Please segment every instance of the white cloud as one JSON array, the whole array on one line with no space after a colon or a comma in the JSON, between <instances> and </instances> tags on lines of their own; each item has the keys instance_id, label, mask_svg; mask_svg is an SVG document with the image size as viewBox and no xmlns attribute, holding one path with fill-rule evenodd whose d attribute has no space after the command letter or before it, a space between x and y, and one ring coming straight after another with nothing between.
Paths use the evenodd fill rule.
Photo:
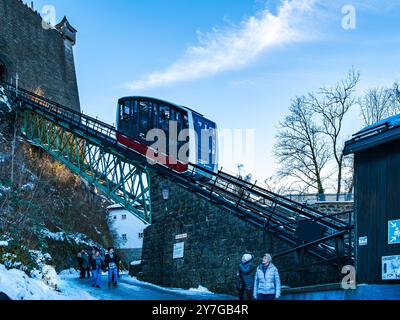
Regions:
<instances>
[{"instance_id":1,"label":"white cloud","mask_svg":"<svg viewBox=\"0 0 400 320\"><path fill-rule=\"evenodd\" d=\"M152 73L140 80L125 84L128 89L135 90L145 89L183 81L189 81L216 74L225 71L241 68L251 63L259 56L271 48L282 45L304 41L311 38L313 29L308 27L310 19L308 15L312 13L316 0L283 0L275 15L266 9L253 16L242 21L239 25L222 28L216 28L205 34L198 32L199 45L188 47L182 58L163 71L157 71Z\"/></svg>"}]
</instances>

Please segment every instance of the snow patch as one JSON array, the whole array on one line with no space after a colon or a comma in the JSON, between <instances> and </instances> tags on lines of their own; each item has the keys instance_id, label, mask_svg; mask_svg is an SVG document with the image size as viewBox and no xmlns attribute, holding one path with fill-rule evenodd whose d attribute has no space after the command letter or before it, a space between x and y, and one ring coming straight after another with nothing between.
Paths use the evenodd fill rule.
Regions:
<instances>
[{"instance_id":1,"label":"snow patch","mask_svg":"<svg viewBox=\"0 0 400 320\"><path fill-rule=\"evenodd\" d=\"M59 232L55 233L51 232L48 230L42 230L41 233L45 238L51 239L55 241L61 242L65 242L74 243L80 245L84 245L89 247L100 248L101 248L101 246L95 242L89 239L86 235L79 233L75 233Z\"/></svg>"},{"instance_id":2,"label":"snow patch","mask_svg":"<svg viewBox=\"0 0 400 320\"><path fill-rule=\"evenodd\" d=\"M10 191L11 189L10 187L6 187L2 185L0 185L0 194L2 193L6 193Z\"/></svg>"},{"instance_id":3,"label":"snow patch","mask_svg":"<svg viewBox=\"0 0 400 320\"><path fill-rule=\"evenodd\" d=\"M185 295L191 295L196 296L203 295L206 297L212 297L216 295L216 294L210 291L206 288L200 285L197 289L193 288L188 290L177 288L167 288L159 286L149 283L140 281L135 277L130 277L129 279L125 279L126 282L135 285L145 285L148 287L157 289L166 292L175 293Z\"/></svg>"},{"instance_id":4,"label":"snow patch","mask_svg":"<svg viewBox=\"0 0 400 320\"><path fill-rule=\"evenodd\" d=\"M0 292L2 292L9 296L13 300L94 300L95 298L83 290L71 285L67 282L61 279L55 274L51 275L57 280L58 284L57 291L52 288L42 281L28 277L24 272L15 269L7 270L4 265L0 265Z\"/></svg>"},{"instance_id":5,"label":"snow patch","mask_svg":"<svg viewBox=\"0 0 400 320\"><path fill-rule=\"evenodd\" d=\"M80 276L80 272L77 270L73 268L72 268L65 270L59 273L59 277L62 279L76 278Z\"/></svg>"},{"instance_id":6,"label":"snow patch","mask_svg":"<svg viewBox=\"0 0 400 320\"><path fill-rule=\"evenodd\" d=\"M21 189L24 191L31 190L35 189L34 188L34 184L32 183L28 183L24 185L23 185Z\"/></svg>"},{"instance_id":7,"label":"snow patch","mask_svg":"<svg viewBox=\"0 0 400 320\"><path fill-rule=\"evenodd\" d=\"M199 288L193 288L189 289L189 291L199 293L201 293L214 294L206 288L202 286L197 287Z\"/></svg>"},{"instance_id":8,"label":"snow patch","mask_svg":"<svg viewBox=\"0 0 400 320\"><path fill-rule=\"evenodd\" d=\"M9 101L7 96L6 95L3 87L0 87L0 103L2 103L6 105L8 109L9 112L13 111L12 110L11 103Z\"/></svg>"},{"instance_id":9,"label":"snow patch","mask_svg":"<svg viewBox=\"0 0 400 320\"><path fill-rule=\"evenodd\" d=\"M0 241L0 247L8 247L9 244L8 241Z\"/></svg>"},{"instance_id":10,"label":"snow patch","mask_svg":"<svg viewBox=\"0 0 400 320\"><path fill-rule=\"evenodd\" d=\"M136 266L141 265L142 261L140 260L136 261L133 261L129 264L132 266Z\"/></svg>"}]
</instances>

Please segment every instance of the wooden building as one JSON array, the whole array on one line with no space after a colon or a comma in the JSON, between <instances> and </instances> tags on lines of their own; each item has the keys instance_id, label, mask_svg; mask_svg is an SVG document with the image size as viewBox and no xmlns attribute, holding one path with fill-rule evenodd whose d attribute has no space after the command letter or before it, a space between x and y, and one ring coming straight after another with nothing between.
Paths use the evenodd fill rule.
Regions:
<instances>
[{"instance_id":1,"label":"wooden building","mask_svg":"<svg viewBox=\"0 0 400 320\"><path fill-rule=\"evenodd\" d=\"M346 142L345 154L355 154L355 202L356 224L356 259L357 280L358 284L381 284L400 283L400 143L400 115L379 122L365 129L354 135L352 140Z\"/></svg>"}]
</instances>

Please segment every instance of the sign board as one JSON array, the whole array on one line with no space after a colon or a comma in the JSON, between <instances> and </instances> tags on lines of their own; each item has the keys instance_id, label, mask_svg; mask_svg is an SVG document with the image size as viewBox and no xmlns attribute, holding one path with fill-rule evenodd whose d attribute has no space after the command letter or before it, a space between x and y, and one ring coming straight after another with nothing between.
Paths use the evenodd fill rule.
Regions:
<instances>
[{"instance_id":1,"label":"sign board","mask_svg":"<svg viewBox=\"0 0 400 320\"><path fill-rule=\"evenodd\" d=\"M388 243L391 244L400 244L400 220L392 220L394 221L389 221L388 226Z\"/></svg>"},{"instance_id":2,"label":"sign board","mask_svg":"<svg viewBox=\"0 0 400 320\"><path fill-rule=\"evenodd\" d=\"M184 242L180 242L175 244L174 243L173 254L173 259L180 259L184 257L184 248L185 244Z\"/></svg>"},{"instance_id":3,"label":"sign board","mask_svg":"<svg viewBox=\"0 0 400 320\"><path fill-rule=\"evenodd\" d=\"M368 237L366 236L364 237L360 237L359 240L359 246L367 246L368 244Z\"/></svg>"},{"instance_id":4,"label":"sign board","mask_svg":"<svg viewBox=\"0 0 400 320\"><path fill-rule=\"evenodd\" d=\"M398 255L396 256L390 256L382 257L382 280L400 280L400 256Z\"/></svg>"},{"instance_id":5,"label":"sign board","mask_svg":"<svg viewBox=\"0 0 400 320\"><path fill-rule=\"evenodd\" d=\"M175 240L186 239L188 236L188 234L186 233L184 234L176 235Z\"/></svg>"}]
</instances>

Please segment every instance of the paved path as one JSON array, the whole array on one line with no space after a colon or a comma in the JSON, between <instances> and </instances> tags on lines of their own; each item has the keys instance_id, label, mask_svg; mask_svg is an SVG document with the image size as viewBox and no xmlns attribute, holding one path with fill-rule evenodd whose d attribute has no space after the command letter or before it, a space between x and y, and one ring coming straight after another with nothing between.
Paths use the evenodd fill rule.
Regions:
<instances>
[{"instance_id":1,"label":"paved path","mask_svg":"<svg viewBox=\"0 0 400 320\"><path fill-rule=\"evenodd\" d=\"M227 295L221 295L204 292L191 291L178 289L171 289L159 287L151 284L141 282L127 275L122 275L119 280L119 284L117 288L112 287L108 288L107 278L103 276L103 285L101 289L93 288L91 285L91 280L83 280L72 278L67 280L72 287L78 287L84 290L96 299L103 300L235 300L235 297Z\"/></svg>"}]
</instances>

